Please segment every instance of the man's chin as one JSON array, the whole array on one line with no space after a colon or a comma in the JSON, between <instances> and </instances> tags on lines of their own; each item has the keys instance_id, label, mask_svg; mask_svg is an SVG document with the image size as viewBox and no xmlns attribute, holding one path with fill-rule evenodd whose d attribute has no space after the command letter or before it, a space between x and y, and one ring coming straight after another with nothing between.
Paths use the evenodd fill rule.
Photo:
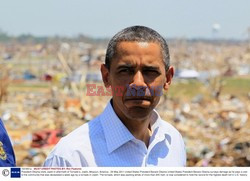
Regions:
<instances>
[{"instance_id":1,"label":"man's chin","mask_svg":"<svg viewBox=\"0 0 250 181\"><path fill-rule=\"evenodd\" d=\"M147 118L148 118L148 117L150 114L152 110L148 107L147 108L139 106L135 106L128 108L128 113L129 117L131 117L133 119L139 120L143 120Z\"/></svg>"}]
</instances>

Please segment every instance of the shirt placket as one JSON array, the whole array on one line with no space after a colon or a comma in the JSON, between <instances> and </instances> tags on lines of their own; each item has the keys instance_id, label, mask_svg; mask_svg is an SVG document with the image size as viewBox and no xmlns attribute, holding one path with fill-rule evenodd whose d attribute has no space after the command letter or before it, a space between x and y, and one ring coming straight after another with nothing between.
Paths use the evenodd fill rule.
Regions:
<instances>
[{"instance_id":1,"label":"shirt placket","mask_svg":"<svg viewBox=\"0 0 250 181\"><path fill-rule=\"evenodd\" d=\"M131 140L136 144L141 155L142 153L143 157L143 161L141 166L144 167L145 167L145 162L148 150L144 142L140 140L136 139Z\"/></svg>"}]
</instances>

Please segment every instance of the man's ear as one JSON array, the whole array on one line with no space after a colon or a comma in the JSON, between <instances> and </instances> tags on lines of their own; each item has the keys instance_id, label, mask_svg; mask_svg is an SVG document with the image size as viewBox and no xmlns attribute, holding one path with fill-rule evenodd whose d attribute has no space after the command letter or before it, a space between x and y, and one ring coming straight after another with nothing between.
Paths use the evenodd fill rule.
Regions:
<instances>
[{"instance_id":1,"label":"man's ear","mask_svg":"<svg viewBox=\"0 0 250 181\"><path fill-rule=\"evenodd\" d=\"M171 83L172 79L174 75L174 67L172 66L170 66L168 70L166 72L166 82L164 84L164 89L167 91L168 90Z\"/></svg>"},{"instance_id":2,"label":"man's ear","mask_svg":"<svg viewBox=\"0 0 250 181\"><path fill-rule=\"evenodd\" d=\"M106 88L108 88L110 85L109 81L110 83L109 78L109 71L107 67L104 65L106 64L102 64L101 67L100 71L101 69L101 71L103 82Z\"/></svg>"}]
</instances>

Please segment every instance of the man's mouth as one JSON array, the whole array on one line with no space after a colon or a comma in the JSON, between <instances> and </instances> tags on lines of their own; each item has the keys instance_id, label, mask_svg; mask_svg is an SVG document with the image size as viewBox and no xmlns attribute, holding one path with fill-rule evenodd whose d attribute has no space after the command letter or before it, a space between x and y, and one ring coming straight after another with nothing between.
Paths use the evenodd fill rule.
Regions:
<instances>
[{"instance_id":1,"label":"man's mouth","mask_svg":"<svg viewBox=\"0 0 250 181\"><path fill-rule=\"evenodd\" d=\"M139 96L137 97L127 97L125 98L126 102L128 99L128 101L131 100L143 100L141 101L145 100L150 101L153 99L151 97Z\"/></svg>"}]
</instances>

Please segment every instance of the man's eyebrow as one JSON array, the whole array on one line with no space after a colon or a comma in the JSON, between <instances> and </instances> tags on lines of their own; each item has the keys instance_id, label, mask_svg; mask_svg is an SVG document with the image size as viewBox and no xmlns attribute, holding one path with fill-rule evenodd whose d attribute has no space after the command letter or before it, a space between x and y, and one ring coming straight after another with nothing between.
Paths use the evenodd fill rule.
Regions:
<instances>
[{"instance_id":1,"label":"man's eyebrow","mask_svg":"<svg viewBox=\"0 0 250 181\"><path fill-rule=\"evenodd\" d=\"M128 68L134 68L134 66L130 64L121 64L123 65L118 65L117 69Z\"/></svg>"},{"instance_id":2,"label":"man's eyebrow","mask_svg":"<svg viewBox=\"0 0 250 181\"><path fill-rule=\"evenodd\" d=\"M142 67L144 68L142 69L147 70L157 70L161 69L157 66L146 65Z\"/></svg>"}]
</instances>

